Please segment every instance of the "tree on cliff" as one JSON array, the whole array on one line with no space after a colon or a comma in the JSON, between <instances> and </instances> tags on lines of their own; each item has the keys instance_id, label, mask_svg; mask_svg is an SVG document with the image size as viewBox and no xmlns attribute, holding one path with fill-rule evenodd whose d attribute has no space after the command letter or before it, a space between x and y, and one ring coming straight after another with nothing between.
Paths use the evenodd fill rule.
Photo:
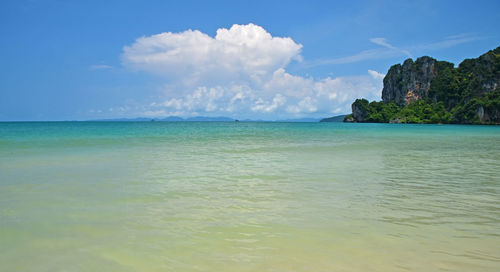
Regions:
<instances>
[{"instance_id":1,"label":"tree on cliff","mask_svg":"<svg viewBox=\"0 0 500 272\"><path fill-rule=\"evenodd\" d=\"M477 124L500 124L500 47L486 53L475 59L466 59L456 69L452 63L436 60L427 56L419 58L415 61L408 59L402 64L397 64L391 67L384 79L384 87L382 93L382 102L369 102L364 99L357 99L352 105L352 114L345 117L344 122L390 122L413 123L454 123Z\"/></svg>"}]
</instances>

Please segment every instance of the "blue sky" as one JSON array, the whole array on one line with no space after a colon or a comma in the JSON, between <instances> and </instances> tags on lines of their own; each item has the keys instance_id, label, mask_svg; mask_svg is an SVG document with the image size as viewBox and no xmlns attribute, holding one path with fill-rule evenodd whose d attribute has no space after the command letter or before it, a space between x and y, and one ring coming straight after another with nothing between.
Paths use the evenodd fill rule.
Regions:
<instances>
[{"instance_id":1,"label":"blue sky","mask_svg":"<svg viewBox=\"0 0 500 272\"><path fill-rule=\"evenodd\" d=\"M324 117L347 113L356 97L379 100L383 77L390 66L406 59L427 55L457 64L464 59L475 57L500 45L499 1L254 1L250 2L220 1L34 1L1 1L0 6L0 56L2 60L0 88L0 120L82 120L106 118L185 116L225 116L242 119L249 118L272 120L281 118Z\"/></svg>"}]
</instances>

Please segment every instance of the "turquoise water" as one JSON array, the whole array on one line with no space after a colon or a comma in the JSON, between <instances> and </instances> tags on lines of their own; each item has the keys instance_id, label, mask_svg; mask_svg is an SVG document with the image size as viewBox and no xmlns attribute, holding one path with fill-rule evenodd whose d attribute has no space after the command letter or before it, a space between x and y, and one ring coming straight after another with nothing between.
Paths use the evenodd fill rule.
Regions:
<instances>
[{"instance_id":1,"label":"turquoise water","mask_svg":"<svg viewBox=\"0 0 500 272\"><path fill-rule=\"evenodd\" d=\"M155 122L134 123L63 122L59 123L0 123L0 271L500 271L500 127L484 126L312 123L177 123Z\"/></svg>"}]
</instances>

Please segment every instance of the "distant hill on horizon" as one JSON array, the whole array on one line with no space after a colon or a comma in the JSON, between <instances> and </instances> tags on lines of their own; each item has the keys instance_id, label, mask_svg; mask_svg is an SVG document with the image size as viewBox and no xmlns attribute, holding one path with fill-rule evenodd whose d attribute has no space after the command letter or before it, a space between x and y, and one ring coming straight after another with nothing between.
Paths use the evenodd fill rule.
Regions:
<instances>
[{"instance_id":1,"label":"distant hill on horizon","mask_svg":"<svg viewBox=\"0 0 500 272\"><path fill-rule=\"evenodd\" d=\"M144 117L130 118L118 118L89 120L87 121L104 122L149 122L153 121L164 122L232 122L236 121L247 122L319 122L321 118L301 118L291 119L271 120L247 119L239 120L228 117L221 116L219 117L211 117L201 116L185 118L180 117L176 116L170 116L163 118L148 118Z\"/></svg>"},{"instance_id":2,"label":"distant hill on horizon","mask_svg":"<svg viewBox=\"0 0 500 272\"><path fill-rule=\"evenodd\" d=\"M320 122L343 122L346 115L340 115L331 117L327 118L324 118L319 121Z\"/></svg>"},{"instance_id":3,"label":"distant hill on horizon","mask_svg":"<svg viewBox=\"0 0 500 272\"><path fill-rule=\"evenodd\" d=\"M228 117L209 117L201 116L185 118L180 117L176 116L170 116L163 118L149 118L145 117L129 118L117 118L103 119L89 120L87 121L108 122L148 122L152 121L167 122L232 122L236 120Z\"/></svg>"},{"instance_id":4,"label":"distant hill on horizon","mask_svg":"<svg viewBox=\"0 0 500 272\"><path fill-rule=\"evenodd\" d=\"M299 118L295 119L287 119L277 120L273 122L319 122L320 120L320 118Z\"/></svg>"}]
</instances>

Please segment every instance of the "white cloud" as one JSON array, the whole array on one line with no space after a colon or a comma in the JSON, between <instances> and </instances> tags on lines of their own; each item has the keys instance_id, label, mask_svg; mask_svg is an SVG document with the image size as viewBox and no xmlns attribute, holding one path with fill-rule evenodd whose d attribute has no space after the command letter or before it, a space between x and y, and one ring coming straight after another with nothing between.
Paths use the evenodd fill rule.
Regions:
<instances>
[{"instance_id":1,"label":"white cloud","mask_svg":"<svg viewBox=\"0 0 500 272\"><path fill-rule=\"evenodd\" d=\"M310 98L312 97L307 96L296 104L297 105L292 105L288 106L286 110L287 112L296 114L305 112L308 113L312 113L317 111L318 109L316 105L317 105L317 100Z\"/></svg>"},{"instance_id":2,"label":"white cloud","mask_svg":"<svg viewBox=\"0 0 500 272\"><path fill-rule=\"evenodd\" d=\"M222 28L217 30L216 36L212 38L208 35L197 30L189 30L179 33L168 32L137 39L131 46L124 46L123 63L127 66L137 69L177 78L181 77L185 82L194 84L201 81L224 82L243 80L251 80L259 83L279 68L284 67L292 60L301 60L300 53L302 45L295 43L291 38L273 37L263 28L254 24L242 25L235 24L229 29Z\"/></svg>"},{"instance_id":3,"label":"white cloud","mask_svg":"<svg viewBox=\"0 0 500 272\"><path fill-rule=\"evenodd\" d=\"M260 98L256 101L255 100L255 105L251 108L253 112L254 111L258 111L268 113L273 112L279 107L283 106L286 102L286 98L282 95L278 93L274 97L271 102L267 102Z\"/></svg>"},{"instance_id":4,"label":"white cloud","mask_svg":"<svg viewBox=\"0 0 500 272\"><path fill-rule=\"evenodd\" d=\"M383 79L385 76L386 75L373 70L368 70L368 72L374 79L378 79L383 80Z\"/></svg>"},{"instance_id":5,"label":"white cloud","mask_svg":"<svg viewBox=\"0 0 500 272\"><path fill-rule=\"evenodd\" d=\"M218 29L216 36L212 37L197 30L190 30L179 33L164 33L137 39L132 45L124 47L123 62L125 66L163 76L169 79L169 84L164 86L163 99L151 103L140 112L147 116L165 116L172 115L185 116L207 115L218 116L222 115L237 118L250 118L271 119L310 116L323 117L335 114L350 112L350 105L357 98L363 97L371 100L380 99L383 74L370 70L365 74L360 76L315 78L290 74L284 69L292 61L301 59L300 53L302 46L290 38L274 37L260 26L249 24L247 25L234 25L229 29Z\"/></svg>"},{"instance_id":6,"label":"white cloud","mask_svg":"<svg viewBox=\"0 0 500 272\"><path fill-rule=\"evenodd\" d=\"M376 44L386 47L391 48L395 48L392 45L388 44L385 38L371 38L370 41Z\"/></svg>"},{"instance_id":7,"label":"white cloud","mask_svg":"<svg viewBox=\"0 0 500 272\"><path fill-rule=\"evenodd\" d=\"M176 115L184 116L199 115L224 115L237 118L243 118L254 117L267 119L287 117L318 116L326 116L336 113L349 113L351 103L357 98L366 98L370 100L380 99L381 94L383 74L371 70L365 75L349 77L326 78L315 80L311 78L306 78L289 74L284 71L276 71L268 82L259 86L239 85L214 86L214 87L201 86L181 96L172 97L160 103L154 103L150 106L156 110L163 109L169 113L176 112Z\"/></svg>"},{"instance_id":8,"label":"white cloud","mask_svg":"<svg viewBox=\"0 0 500 272\"><path fill-rule=\"evenodd\" d=\"M313 78L307 78L299 76L295 76L288 73L282 68L278 68L273 74L269 81L268 81L263 84L262 89L267 92L274 92L279 91L285 93L287 96L302 97L312 94L312 87L315 82Z\"/></svg>"}]
</instances>

